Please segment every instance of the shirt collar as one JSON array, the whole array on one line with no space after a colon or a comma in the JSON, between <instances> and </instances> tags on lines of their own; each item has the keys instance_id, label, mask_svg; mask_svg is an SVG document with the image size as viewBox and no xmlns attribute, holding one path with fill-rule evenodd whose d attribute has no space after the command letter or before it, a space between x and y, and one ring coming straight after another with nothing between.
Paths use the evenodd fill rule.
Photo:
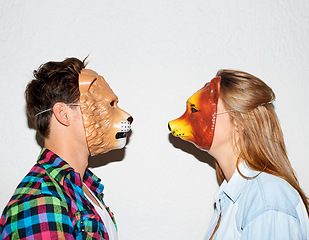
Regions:
<instances>
[{"instance_id":1,"label":"shirt collar","mask_svg":"<svg viewBox=\"0 0 309 240\"><path fill-rule=\"evenodd\" d=\"M101 181L101 179L99 178L93 173L88 169L87 169L84 175L84 182L101 200L103 197L103 195L102 194L104 189L104 185L100 183Z\"/></svg>"},{"instance_id":2,"label":"shirt collar","mask_svg":"<svg viewBox=\"0 0 309 240\"><path fill-rule=\"evenodd\" d=\"M63 185L63 180L66 175L71 172L74 172L74 169L66 162L54 153L51 151L45 148L43 148L38 158L38 163L48 172L50 176L62 185Z\"/></svg>"},{"instance_id":3,"label":"shirt collar","mask_svg":"<svg viewBox=\"0 0 309 240\"><path fill-rule=\"evenodd\" d=\"M216 201L221 198L222 194L224 193L230 199L235 203L240 195L246 182L248 179L244 177L252 177L257 176L259 172L253 170L247 167L245 163L241 162L238 167L239 169L239 173L236 167L234 174L233 174L232 178L228 181L224 180L220 187L215 196L215 201Z\"/></svg>"},{"instance_id":4,"label":"shirt collar","mask_svg":"<svg viewBox=\"0 0 309 240\"><path fill-rule=\"evenodd\" d=\"M69 178L72 183L81 187L82 187L82 182L79 173L75 172L73 168L65 161L51 151L45 148L43 148L38 158L38 163L48 172L50 176L62 185L63 185L65 177ZM95 192L98 197L101 197L104 187L101 183L101 180L87 168L84 177L84 183L94 192Z\"/></svg>"}]
</instances>

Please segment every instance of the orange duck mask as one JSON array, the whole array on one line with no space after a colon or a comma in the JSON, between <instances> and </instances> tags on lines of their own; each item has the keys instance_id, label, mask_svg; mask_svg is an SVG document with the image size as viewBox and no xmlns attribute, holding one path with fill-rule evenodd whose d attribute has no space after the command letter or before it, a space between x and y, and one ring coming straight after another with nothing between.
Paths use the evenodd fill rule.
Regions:
<instances>
[{"instance_id":1,"label":"orange duck mask","mask_svg":"<svg viewBox=\"0 0 309 240\"><path fill-rule=\"evenodd\" d=\"M84 127L89 151L91 155L96 155L101 153L105 153L113 149L123 148L126 143L126 133L130 131L133 118L127 113L117 106L118 101L117 97L102 76L98 75L96 72L89 69L83 69L79 75L79 79L80 101Z\"/></svg>"},{"instance_id":2,"label":"orange duck mask","mask_svg":"<svg viewBox=\"0 0 309 240\"><path fill-rule=\"evenodd\" d=\"M201 89L193 95L187 100L187 105L186 112L179 118L169 122L168 127L172 134L181 138L185 140L193 143L199 148L208 151L212 144L214 133L216 121L217 113L217 107L220 90L220 77L215 77Z\"/></svg>"}]
</instances>

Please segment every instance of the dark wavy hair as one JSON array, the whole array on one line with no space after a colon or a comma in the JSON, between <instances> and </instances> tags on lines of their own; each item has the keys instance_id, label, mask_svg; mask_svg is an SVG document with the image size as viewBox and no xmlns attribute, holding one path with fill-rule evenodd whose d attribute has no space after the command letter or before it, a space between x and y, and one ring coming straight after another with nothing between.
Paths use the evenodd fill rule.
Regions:
<instances>
[{"instance_id":1,"label":"dark wavy hair","mask_svg":"<svg viewBox=\"0 0 309 240\"><path fill-rule=\"evenodd\" d=\"M51 61L41 65L38 69L33 72L34 75L34 79L28 83L25 92L27 114L29 118L34 118L34 126L37 131L43 138L48 138L50 131L50 120L52 115L52 111L48 111L38 114L43 111L52 108L56 102L62 102L67 104L76 103L79 101L80 96L78 79L81 71L86 66L84 58L83 62L76 58L68 58L61 62L55 62Z\"/></svg>"}]
</instances>

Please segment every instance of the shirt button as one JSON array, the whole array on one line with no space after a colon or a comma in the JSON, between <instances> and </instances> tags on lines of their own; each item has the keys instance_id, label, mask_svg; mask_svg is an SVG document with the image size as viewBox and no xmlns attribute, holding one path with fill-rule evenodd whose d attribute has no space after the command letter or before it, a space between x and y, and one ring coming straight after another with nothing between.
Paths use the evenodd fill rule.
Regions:
<instances>
[{"instance_id":1,"label":"shirt button","mask_svg":"<svg viewBox=\"0 0 309 240\"><path fill-rule=\"evenodd\" d=\"M85 229L83 228L80 230L83 232L85 232Z\"/></svg>"},{"instance_id":2,"label":"shirt button","mask_svg":"<svg viewBox=\"0 0 309 240\"><path fill-rule=\"evenodd\" d=\"M82 219L81 224L84 224L84 221Z\"/></svg>"}]
</instances>

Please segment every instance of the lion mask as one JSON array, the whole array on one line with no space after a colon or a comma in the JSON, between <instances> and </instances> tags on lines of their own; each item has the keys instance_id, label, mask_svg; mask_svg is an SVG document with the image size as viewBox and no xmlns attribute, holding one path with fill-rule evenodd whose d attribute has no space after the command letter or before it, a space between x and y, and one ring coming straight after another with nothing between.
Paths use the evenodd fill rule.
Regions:
<instances>
[{"instance_id":1,"label":"lion mask","mask_svg":"<svg viewBox=\"0 0 309 240\"><path fill-rule=\"evenodd\" d=\"M118 101L117 97L102 76L98 75L96 72L89 69L83 69L80 74L79 77L80 102L87 142L89 151L91 155L96 155L101 153L105 153L113 149L123 148L126 143L126 133L130 131L133 118L127 113L117 106Z\"/></svg>"}]
</instances>

